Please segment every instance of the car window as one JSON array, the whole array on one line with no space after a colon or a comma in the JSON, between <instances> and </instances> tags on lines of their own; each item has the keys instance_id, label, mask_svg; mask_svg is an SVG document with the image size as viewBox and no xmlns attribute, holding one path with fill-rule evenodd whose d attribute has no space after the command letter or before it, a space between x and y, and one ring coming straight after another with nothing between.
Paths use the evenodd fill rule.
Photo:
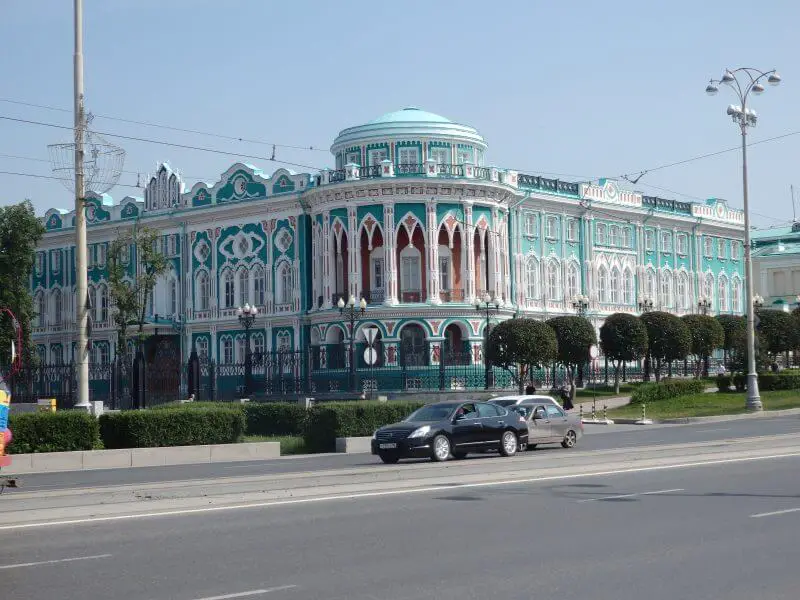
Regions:
<instances>
[{"instance_id":1,"label":"car window","mask_svg":"<svg viewBox=\"0 0 800 600\"><path fill-rule=\"evenodd\" d=\"M455 415L463 415L463 418L470 419L477 418L478 414L475 405L470 403L460 406Z\"/></svg>"},{"instance_id":2,"label":"car window","mask_svg":"<svg viewBox=\"0 0 800 600\"><path fill-rule=\"evenodd\" d=\"M542 406L535 406L533 409L535 417L543 419L546 417L546 412L544 407Z\"/></svg>"},{"instance_id":3,"label":"car window","mask_svg":"<svg viewBox=\"0 0 800 600\"><path fill-rule=\"evenodd\" d=\"M495 404L501 406L506 407L514 405L517 401L514 399L495 399L490 401L492 402L490 403Z\"/></svg>"},{"instance_id":4,"label":"car window","mask_svg":"<svg viewBox=\"0 0 800 600\"><path fill-rule=\"evenodd\" d=\"M430 404L419 409L406 418L406 421L413 422L428 422L444 420L448 418L451 413L453 408L452 405L442 404Z\"/></svg>"},{"instance_id":5,"label":"car window","mask_svg":"<svg viewBox=\"0 0 800 600\"><path fill-rule=\"evenodd\" d=\"M565 416L563 412L555 405L547 405L546 410L549 417L561 417Z\"/></svg>"},{"instance_id":6,"label":"car window","mask_svg":"<svg viewBox=\"0 0 800 600\"><path fill-rule=\"evenodd\" d=\"M498 407L489 404L478 404L477 407L478 413L481 418L492 417L496 417L500 415Z\"/></svg>"}]
</instances>

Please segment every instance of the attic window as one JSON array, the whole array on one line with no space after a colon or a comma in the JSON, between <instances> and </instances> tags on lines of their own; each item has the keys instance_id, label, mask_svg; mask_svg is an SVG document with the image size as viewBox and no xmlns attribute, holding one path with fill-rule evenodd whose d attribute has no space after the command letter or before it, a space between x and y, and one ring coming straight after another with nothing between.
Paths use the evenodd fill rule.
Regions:
<instances>
[{"instance_id":1,"label":"attic window","mask_svg":"<svg viewBox=\"0 0 800 600\"><path fill-rule=\"evenodd\" d=\"M792 224L792 232L800 232L800 221L797 221Z\"/></svg>"}]
</instances>

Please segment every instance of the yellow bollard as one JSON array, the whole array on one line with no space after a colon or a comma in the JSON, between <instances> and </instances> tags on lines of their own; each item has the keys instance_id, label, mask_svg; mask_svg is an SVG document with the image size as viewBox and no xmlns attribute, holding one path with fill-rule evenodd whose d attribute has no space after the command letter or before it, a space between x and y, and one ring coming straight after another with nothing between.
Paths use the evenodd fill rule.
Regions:
<instances>
[{"instance_id":1,"label":"yellow bollard","mask_svg":"<svg viewBox=\"0 0 800 600\"><path fill-rule=\"evenodd\" d=\"M38 399L37 403L39 412L56 412L56 398L50 398L48 399Z\"/></svg>"}]
</instances>

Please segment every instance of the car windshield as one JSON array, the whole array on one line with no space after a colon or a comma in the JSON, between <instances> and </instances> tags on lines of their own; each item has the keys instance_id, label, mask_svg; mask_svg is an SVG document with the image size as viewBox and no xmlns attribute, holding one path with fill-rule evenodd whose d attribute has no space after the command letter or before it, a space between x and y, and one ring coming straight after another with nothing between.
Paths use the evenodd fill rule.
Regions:
<instances>
[{"instance_id":1,"label":"car windshield","mask_svg":"<svg viewBox=\"0 0 800 600\"><path fill-rule=\"evenodd\" d=\"M495 404L500 406L507 407L515 405L517 401L514 399L495 399L497 400L492 400L491 403Z\"/></svg>"},{"instance_id":2,"label":"car windshield","mask_svg":"<svg viewBox=\"0 0 800 600\"><path fill-rule=\"evenodd\" d=\"M434 404L425 406L419 409L404 420L411 422L440 421L448 418L455 408L450 405L438 405Z\"/></svg>"}]
</instances>

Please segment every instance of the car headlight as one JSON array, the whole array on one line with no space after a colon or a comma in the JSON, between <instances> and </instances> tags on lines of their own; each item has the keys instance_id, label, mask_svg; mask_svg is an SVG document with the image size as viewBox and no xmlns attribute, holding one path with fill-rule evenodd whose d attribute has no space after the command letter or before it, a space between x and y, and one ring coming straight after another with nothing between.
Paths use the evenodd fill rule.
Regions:
<instances>
[{"instance_id":1,"label":"car headlight","mask_svg":"<svg viewBox=\"0 0 800 600\"><path fill-rule=\"evenodd\" d=\"M431 431L431 427L427 425L418 428L411 433L408 437L411 438L419 438L424 437Z\"/></svg>"},{"instance_id":2,"label":"car headlight","mask_svg":"<svg viewBox=\"0 0 800 600\"><path fill-rule=\"evenodd\" d=\"M377 429L373 434L372 438L373 440L377 439L377 435L378 431Z\"/></svg>"}]
</instances>

